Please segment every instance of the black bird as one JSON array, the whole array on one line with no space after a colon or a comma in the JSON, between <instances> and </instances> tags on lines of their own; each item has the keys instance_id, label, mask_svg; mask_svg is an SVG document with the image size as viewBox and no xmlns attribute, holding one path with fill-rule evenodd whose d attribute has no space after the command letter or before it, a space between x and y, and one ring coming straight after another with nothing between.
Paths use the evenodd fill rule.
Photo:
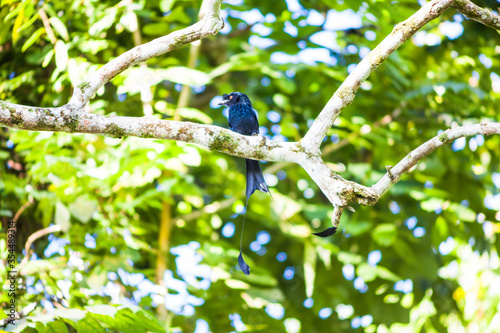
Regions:
<instances>
[{"instance_id":1,"label":"black bird","mask_svg":"<svg viewBox=\"0 0 500 333\"><path fill-rule=\"evenodd\" d=\"M229 112L228 116L229 124L229 128L233 131L243 135L255 135L259 134L259 125L257 117L257 113L253 108L250 100L247 95L239 92L232 93L223 95L223 100L219 105L229 106ZM272 196L266 184L258 160L246 159L246 200L245 215L243 220L240 244L240 253L238 259L239 266L247 276L250 272L250 267L247 265L242 256L242 249L241 244L246 213L246 208L248 204L249 197L257 190L268 193ZM337 227L332 227L320 232L313 234L320 237L328 237L336 233ZM286 217L282 212L283 215L288 222L291 223Z\"/></svg>"},{"instance_id":2,"label":"black bird","mask_svg":"<svg viewBox=\"0 0 500 333\"><path fill-rule=\"evenodd\" d=\"M259 134L259 125L257 117L257 113L253 108L250 100L247 95L239 92L232 93L223 95L223 101L218 105L224 105L229 107L228 122L229 120L229 128L233 131L243 135L255 135ZM257 190L268 193L270 192L266 184L258 160L246 159L246 197L247 195L246 205L248 205L248 198ZM240 267L245 274L249 276L250 269L243 259L240 239L240 254L238 258L238 262ZM242 235L246 214L246 210L242 228Z\"/></svg>"},{"instance_id":3,"label":"black bird","mask_svg":"<svg viewBox=\"0 0 500 333\"><path fill-rule=\"evenodd\" d=\"M256 112L253 108L250 100L247 95L239 92L233 92L232 94L223 94L223 101L218 105L224 105L229 107L229 113L228 117L229 123L229 128L233 131L243 135L255 135L259 134L259 125ZM249 159L246 159L246 181L247 179L246 191L247 199L257 190L268 193L269 190L266 184L258 161Z\"/></svg>"}]
</instances>

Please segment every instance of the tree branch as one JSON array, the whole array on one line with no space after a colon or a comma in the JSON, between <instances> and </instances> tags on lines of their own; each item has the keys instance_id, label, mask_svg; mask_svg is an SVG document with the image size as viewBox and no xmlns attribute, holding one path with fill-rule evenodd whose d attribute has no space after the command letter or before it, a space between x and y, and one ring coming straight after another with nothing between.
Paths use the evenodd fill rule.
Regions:
<instances>
[{"instance_id":1,"label":"tree branch","mask_svg":"<svg viewBox=\"0 0 500 333\"><path fill-rule=\"evenodd\" d=\"M500 16L492 12L491 10L479 7L469 0L455 0L452 5L455 8L468 18L474 20L494 29L500 30Z\"/></svg>"},{"instance_id":2,"label":"tree branch","mask_svg":"<svg viewBox=\"0 0 500 333\"><path fill-rule=\"evenodd\" d=\"M431 0L407 20L395 26L392 32L372 51L362 60L324 107L303 139L298 142L274 142L259 136L244 136L220 127L184 122L161 120L151 117L134 117L106 116L84 113L83 109L95 92L107 82L123 71L132 66L218 32L224 24L219 14L222 0L204 0L205 16L196 24L134 48L106 64L75 89L69 103L61 107L53 108L30 107L0 101L0 125L25 130L100 134L116 137L131 136L181 141L197 144L210 150L226 153L235 156L260 160L298 163L304 168L334 206L333 226L337 228L343 210L351 203L372 205L415 164L435 149L460 137L479 134L487 135L500 133L500 125L496 123L467 126L449 130L420 146L394 167L376 184L369 188L344 179L332 171L321 158L319 148L324 137L342 110L353 101L360 86L375 69L393 52L428 22L441 15L448 7L453 6L469 17L498 29L498 15L476 6L468 0Z\"/></svg>"},{"instance_id":3,"label":"tree branch","mask_svg":"<svg viewBox=\"0 0 500 333\"><path fill-rule=\"evenodd\" d=\"M373 50L362 60L329 100L308 131L301 142L302 146L308 151L319 152L319 148L328 131L343 109L352 103L358 90L361 85L376 68L391 54L409 38L430 21L440 16L444 10L452 5L453 0L434 0L429 2L425 5L413 15L405 21L395 26L392 32Z\"/></svg>"},{"instance_id":4,"label":"tree branch","mask_svg":"<svg viewBox=\"0 0 500 333\"><path fill-rule=\"evenodd\" d=\"M351 193L362 193L366 196L373 197L364 186L347 181L333 172L322 160L319 155L315 155L305 151L303 147L297 142L279 142L268 140L261 136L245 136L217 126L175 121L161 120L151 117L139 117L105 116L87 113L79 114L72 113L66 106L55 108L32 108L0 101L0 124L10 127L28 130L99 134L117 137L131 136L172 140L198 144L210 150L222 152L235 156L259 160L292 162L300 164L309 174L322 190L329 200L335 205L342 205L348 201L336 197L341 193L349 193L350 202L373 204L373 199L358 198ZM321 173L314 174L317 171Z\"/></svg>"},{"instance_id":5,"label":"tree branch","mask_svg":"<svg viewBox=\"0 0 500 333\"><path fill-rule=\"evenodd\" d=\"M34 310L35 310L37 304L38 303L34 302L29 304L20 311L15 313L13 319L10 317L5 318L1 320L0 321L0 328L6 328L10 323L11 325L12 320L18 320L24 317L25 317Z\"/></svg>"},{"instance_id":6,"label":"tree branch","mask_svg":"<svg viewBox=\"0 0 500 333\"><path fill-rule=\"evenodd\" d=\"M18 267L16 276L19 275L23 275L21 272L24 267L28 262L30 258L30 249L33 242L39 238L40 238L48 234L61 231L62 229L60 225L54 225L47 227L37 231L30 235L27 240L25 246L25 256L22 260Z\"/></svg>"},{"instance_id":7,"label":"tree branch","mask_svg":"<svg viewBox=\"0 0 500 333\"><path fill-rule=\"evenodd\" d=\"M28 208L32 203L33 205L34 200L32 196L30 196L27 202L22 205L16 213L12 221L16 224L19 218L22 214L26 208Z\"/></svg>"},{"instance_id":8,"label":"tree branch","mask_svg":"<svg viewBox=\"0 0 500 333\"><path fill-rule=\"evenodd\" d=\"M500 123L488 123L484 124L478 124L458 127L451 129L449 129L437 136L429 140L411 152L395 166L393 167L374 185L371 188L377 197L377 200L389 190L393 185L399 181L402 175L408 171L426 156L440 147L450 143L459 138L464 137L478 135L487 135L500 134Z\"/></svg>"},{"instance_id":9,"label":"tree branch","mask_svg":"<svg viewBox=\"0 0 500 333\"><path fill-rule=\"evenodd\" d=\"M173 120L179 121L181 120L180 111L184 108L188 107L189 103L189 99L191 95L191 87L188 85L183 85L178 101L177 106L174 111ZM187 68L195 68L196 62L198 58L201 46L201 40L199 40L194 42L190 45L188 58L187 63ZM204 9L205 11L205 4L207 0L203 0L200 10L198 14L198 18L201 19L205 14Z\"/></svg>"},{"instance_id":10,"label":"tree branch","mask_svg":"<svg viewBox=\"0 0 500 333\"><path fill-rule=\"evenodd\" d=\"M153 117L140 117L106 116L91 114L74 114L65 106L57 108L34 108L0 101L0 125L24 130L100 134L120 138L124 136L132 136L144 138L153 138L188 142L197 144L211 150L227 153L234 156L245 157L261 160L297 162L303 160L308 156L296 142L276 142L268 140L261 136L244 136L224 128L212 125L206 125L189 122L182 122L158 119Z\"/></svg>"},{"instance_id":11,"label":"tree branch","mask_svg":"<svg viewBox=\"0 0 500 333\"><path fill-rule=\"evenodd\" d=\"M81 111L98 89L117 75L127 69L137 64L145 61L157 56L164 54L200 39L212 35L217 34L225 24L220 16L220 7L222 0L209 0L206 5L206 11L205 15L201 20L187 28L176 31L147 43L135 47L109 62L102 67L85 81L81 83L75 88L72 98L68 104L69 108L77 111Z\"/></svg>"}]
</instances>

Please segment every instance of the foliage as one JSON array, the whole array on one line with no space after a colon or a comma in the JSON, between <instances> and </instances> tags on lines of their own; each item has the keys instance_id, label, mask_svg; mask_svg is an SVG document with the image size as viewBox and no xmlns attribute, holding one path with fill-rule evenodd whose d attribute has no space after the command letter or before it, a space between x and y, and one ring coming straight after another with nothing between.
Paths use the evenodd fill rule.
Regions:
<instances>
[{"instance_id":1,"label":"foliage","mask_svg":"<svg viewBox=\"0 0 500 333\"><path fill-rule=\"evenodd\" d=\"M327 241L310 235L315 229L328 227L332 207L300 167L290 164L262 165L276 202L260 192L250 198L243 244L253 272L248 277L236 269L243 205L244 161L182 143L141 139L31 132L0 129L0 178L1 260L7 257L5 238L7 223L31 195L34 200L17 222L18 260L25 256L24 245L31 233L56 223L63 231L37 240L18 284L17 310L34 301L41 305L14 329L27 332L105 331L202 332L254 331L277 332L330 332L334 326L338 332L494 331L498 326L499 282L500 218L500 137L461 139L427 157L373 207L356 207L357 213L343 214L342 231ZM262 133L276 140L298 140L351 69L399 23L419 9L418 1L337 1L327 0L279 1L231 0L223 4L226 26L220 35L203 40L195 68L187 68L188 46L129 70L99 90L87 109L90 113L141 116L149 103L155 116L168 119L175 115L183 83L192 87L189 105L181 105L180 116L185 120L227 126L227 121L217 105L219 95L239 90L248 94L259 113ZM322 146L331 167L343 177L370 186L385 173L385 165L394 165L412 149L451 126L499 120L500 68L498 33L449 9L394 53L363 85L353 104L345 109ZM197 19L201 1L54 1L1 0L0 13L0 99L27 105L56 106L67 103L73 90L92 71L133 46L193 24ZM157 263L162 243L171 246L165 263ZM476 1L479 5L495 9L496 0ZM0 303L6 305L10 297L3 291ZM295 226L283 221L280 208ZM210 212L195 214L210 203ZM161 224L173 226L161 234ZM2 264L0 276L7 276Z\"/></svg>"}]
</instances>

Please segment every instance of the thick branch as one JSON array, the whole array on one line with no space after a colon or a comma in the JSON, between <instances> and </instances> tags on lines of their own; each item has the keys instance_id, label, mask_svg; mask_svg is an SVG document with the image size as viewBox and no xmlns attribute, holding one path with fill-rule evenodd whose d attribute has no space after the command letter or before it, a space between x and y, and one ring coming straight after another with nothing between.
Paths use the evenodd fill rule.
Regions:
<instances>
[{"instance_id":1,"label":"thick branch","mask_svg":"<svg viewBox=\"0 0 500 333\"><path fill-rule=\"evenodd\" d=\"M377 200L389 190L394 184L398 182L403 174L407 172L420 161L432 152L442 146L450 143L459 138L464 137L478 135L487 135L500 134L500 123L489 123L485 124L479 124L464 126L446 130L446 131L426 142L411 152L395 166L391 168L383 177L381 180L371 187L373 191L377 196Z\"/></svg>"},{"instance_id":2,"label":"thick branch","mask_svg":"<svg viewBox=\"0 0 500 333\"><path fill-rule=\"evenodd\" d=\"M210 0L206 5L206 13L202 20L187 28L176 31L145 44L140 45L124 53L106 64L90 77L75 88L73 95L69 103L69 107L79 112L83 108L98 89L117 75L127 69L137 64L152 58L169 52L207 36L216 34L224 25L222 18L220 16L220 5L223 0Z\"/></svg>"},{"instance_id":3,"label":"thick branch","mask_svg":"<svg viewBox=\"0 0 500 333\"><path fill-rule=\"evenodd\" d=\"M433 0L425 5L407 20L397 25L389 35L373 50L362 60L351 74L347 78L324 107L301 142L302 146L309 151L318 152L323 139L326 136L327 132L343 109L353 101L358 90L361 85L374 70L391 54L408 39L427 23L432 20L441 15L444 10L451 6L454 0Z\"/></svg>"},{"instance_id":4,"label":"thick branch","mask_svg":"<svg viewBox=\"0 0 500 333\"><path fill-rule=\"evenodd\" d=\"M210 150L222 152L235 156L271 161L286 161L299 163L309 157L297 143L291 142L278 142L267 140L261 136L244 136L221 127L194 123L163 120L152 117L138 117L106 116L86 113L82 114L75 114L66 106L58 108L32 108L0 101L0 125L24 130L98 134L115 137L132 136L144 138L151 138L172 140L198 144Z\"/></svg>"},{"instance_id":5,"label":"thick branch","mask_svg":"<svg viewBox=\"0 0 500 333\"><path fill-rule=\"evenodd\" d=\"M33 108L4 102L0 102L0 125L27 130L99 134L116 137L131 136L181 141L197 144L211 150L225 153L235 156L249 158L258 160L292 162L300 164L309 174L322 190L329 200L335 205L342 205L352 202L372 205L373 199L365 200L365 196L372 197L368 190L363 186L347 181L333 172L322 160L319 156L306 152L302 146L296 142L278 142L267 140L261 136L245 136L217 126L175 121L162 120L152 117L135 117L105 116L87 113L76 114L66 106L58 108ZM349 192L349 200L340 199L335 196ZM367 194L356 200L355 192Z\"/></svg>"},{"instance_id":6,"label":"thick branch","mask_svg":"<svg viewBox=\"0 0 500 333\"><path fill-rule=\"evenodd\" d=\"M196 24L134 48L108 63L75 89L73 96L67 105L56 108L34 108L0 101L0 125L25 130L100 134L116 137L131 136L181 141L197 144L210 150L222 152L236 156L260 160L298 163L306 170L334 206L333 226L337 227L343 210L351 203L366 205L373 205L406 172L428 154L439 147L460 137L479 134L489 135L500 133L500 124L495 123L462 127L450 130L427 142L409 154L407 158L393 168L376 184L370 188L345 180L330 169L320 157L319 147L327 132L343 109L353 101L360 86L375 69L393 52L428 22L441 15L444 10L453 5L467 16L498 29L498 16L473 4L468 0L432 0L407 20L397 25L390 34L371 52L363 59L335 93L316 119L304 138L298 142L276 142L267 140L261 136L244 136L220 127L183 122L161 120L151 117L136 118L113 116L103 116L81 112L94 93L107 82L120 73L130 67L212 34L216 34L223 26L223 22L219 15L221 0L205 0L206 7L205 16Z\"/></svg>"},{"instance_id":7,"label":"thick branch","mask_svg":"<svg viewBox=\"0 0 500 333\"><path fill-rule=\"evenodd\" d=\"M469 0L455 0L452 5L455 8L468 18L474 20L494 29L500 30L500 16L492 12L491 10L480 7L476 5Z\"/></svg>"}]
</instances>

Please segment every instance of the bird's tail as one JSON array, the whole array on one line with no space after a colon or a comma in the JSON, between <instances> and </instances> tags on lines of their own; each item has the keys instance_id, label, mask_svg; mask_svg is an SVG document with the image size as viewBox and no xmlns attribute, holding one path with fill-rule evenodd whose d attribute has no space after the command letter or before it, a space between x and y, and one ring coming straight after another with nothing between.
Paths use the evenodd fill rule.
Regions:
<instances>
[{"instance_id":1,"label":"bird's tail","mask_svg":"<svg viewBox=\"0 0 500 333\"><path fill-rule=\"evenodd\" d=\"M264 192L270 192L266 184L258 161L254 160L246 159L246 193L247 199L257 190Z\"/></svg>"},{"instance_id":2,"label":"bird's tail","mask_svg":"<svg viewBox=\"0 0 500 333\"><path fill-rule=\"evenodd\" d=\"M240 268L246 275L250 275L250 269L249 265L245 262L242 253L242 244L244 225L246 217L246 213L248 205L248 201L251 195L257 190L268 193L270 193L265 181L258 161L254 160L246 159L246 196L245 215L244 215L241 233L240 240L240 253L238 259L238 263Z\"/></svg>"}]
</instances>

